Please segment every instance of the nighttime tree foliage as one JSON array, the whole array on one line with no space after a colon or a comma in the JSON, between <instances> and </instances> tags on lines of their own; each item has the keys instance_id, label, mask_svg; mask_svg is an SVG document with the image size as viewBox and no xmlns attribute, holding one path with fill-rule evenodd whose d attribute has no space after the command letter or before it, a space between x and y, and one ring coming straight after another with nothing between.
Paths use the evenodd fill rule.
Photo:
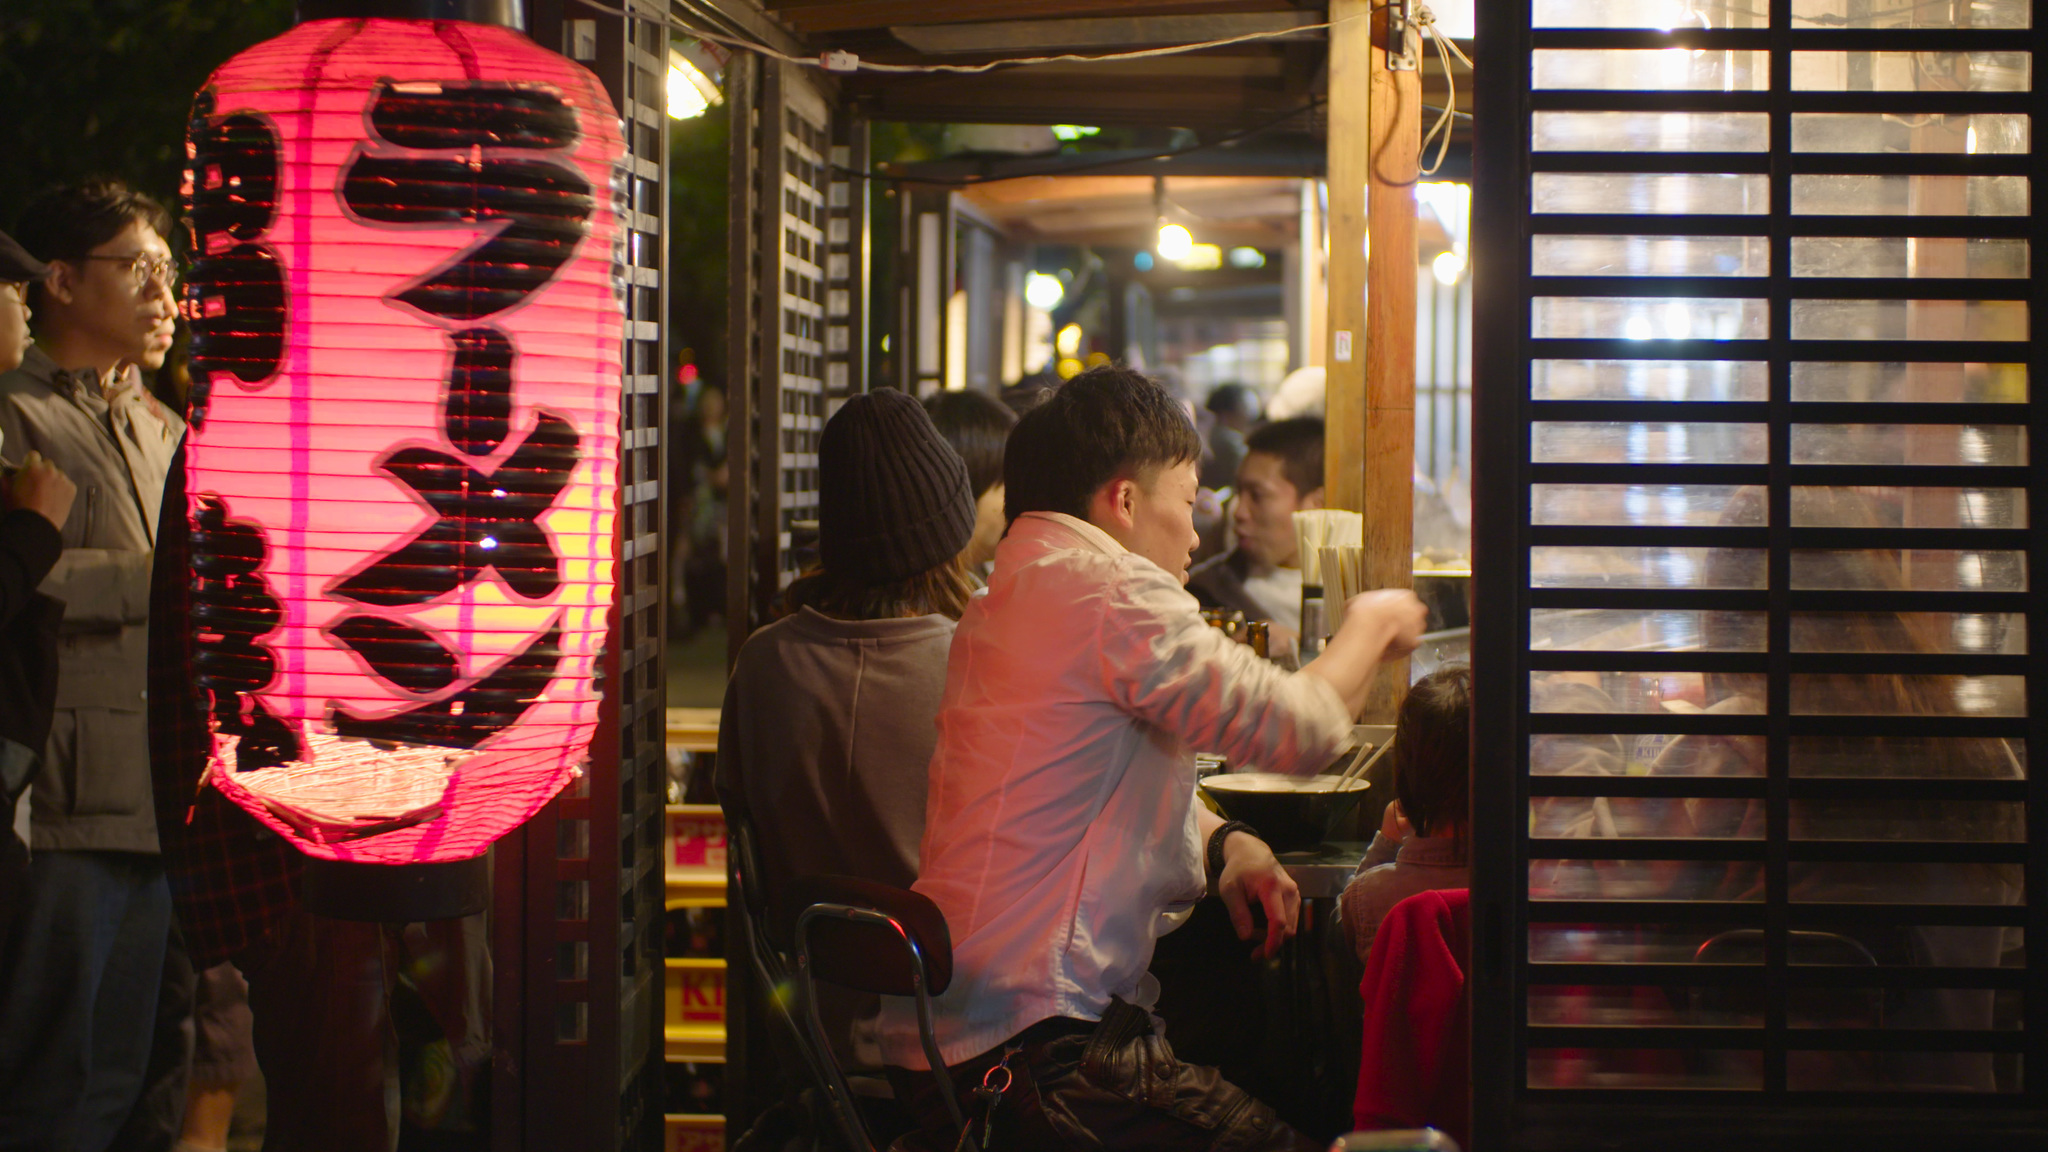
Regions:
<instances>
[{"instance_id":1,"label":"nighttime tree foliage","mask_svg":"<svg viewBox=\"0 0 2048 1152\"><path fill-rule=\"evenodd\" d=\"M0 107L7 108L7 161L0 165L0 225L12 225L30 195L47 185L98 176L121 178L173 207L177 202L186 127L193 94L214 68L242 49L283 32L292 22L293 0L5 0L0 5Z\"/></svg>"}]
</instances>

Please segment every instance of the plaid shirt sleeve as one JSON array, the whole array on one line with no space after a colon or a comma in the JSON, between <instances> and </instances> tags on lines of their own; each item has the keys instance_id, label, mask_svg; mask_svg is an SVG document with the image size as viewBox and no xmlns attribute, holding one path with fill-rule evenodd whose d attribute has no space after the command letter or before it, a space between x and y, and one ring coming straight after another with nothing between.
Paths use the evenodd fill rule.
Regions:
<instances>
[{"instance_id":1,"label":"plaid shirt sleeve","mask_svg":"<svg viewBox=\"0 0 2048 1152\"><path fill-rule=\"evenodd\" d=\"M159 837L177 915L196 968L201 970L260 946L295 904L302 854L203 781L210 745L206 695L198 680L190 620L192 576L183 445L179 446L167 478L150 595L148 709L153 785Z\"/></svg>"}]
</instances>

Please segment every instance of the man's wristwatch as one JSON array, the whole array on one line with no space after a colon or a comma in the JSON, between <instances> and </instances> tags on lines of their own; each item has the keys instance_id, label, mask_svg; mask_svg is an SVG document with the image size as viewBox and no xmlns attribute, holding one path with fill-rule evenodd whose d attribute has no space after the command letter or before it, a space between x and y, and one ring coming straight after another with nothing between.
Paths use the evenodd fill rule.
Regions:
<instances>
[{"instance_id":1,"label":"man's wristwatch","mask_svg":"<svg viewBox=\"0 0 2048 1152\"><path fill-rule=\"evenodd\" d=\"M1206 849L1206 869L1208 885L1213 890L1218 884L1225 861L1224 845L1229 835L1235 832L1241 832L1256 838L1258 834L1251 826L1240 821L1228 821L1215 830L1208 839Z\"/></svg>"}]
</instances>

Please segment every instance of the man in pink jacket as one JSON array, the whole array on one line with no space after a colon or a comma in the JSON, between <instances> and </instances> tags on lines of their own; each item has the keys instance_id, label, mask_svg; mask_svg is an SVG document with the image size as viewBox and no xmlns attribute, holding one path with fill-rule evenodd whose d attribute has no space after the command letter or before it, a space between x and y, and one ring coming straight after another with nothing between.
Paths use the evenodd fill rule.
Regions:
<instances>
[{"instance_id":1,"label":"man in pink jacket","mask_svg":"<svg viewBox=\"0 0 2048 1152\"><path fill-rule=\"evenodd\" d=\"M954 979L936 1005L937 1042L978 1134L986 1123L993 1148L1306 1149L1318 1147L1213 1070L1179 1063L1148 1013L1158 991L1146 971L1157 937L1175 928L1210 887L1224 900L1241 937L1254 937L1254 906L1266 917L1257 954L1272 956L1294 932L1300 899L1294 884L1252 828L1224 822L1195 801L1192 749L1213 750L1272 771L1316 773L1341 750L1381 655L1414 647L1424 623L1424 606L1405 590L1357 597L1324 655L1299 673L1285 673L1206 625L1186 588L1200 441L1166 390L1135 372L1109 365L1078 376L1021 419L1005 450L1007 534L998 548L988 591L967 608L954 637L941 704L917 887L944 913L954 942ZM881 1043L899 1090L925 1125L909 1142L954 1144L908 1001L884 1006ZM1006 1062L1011 1086L989 1106L968 1094L991 1068Z\"/></svg>"}]
</instances>

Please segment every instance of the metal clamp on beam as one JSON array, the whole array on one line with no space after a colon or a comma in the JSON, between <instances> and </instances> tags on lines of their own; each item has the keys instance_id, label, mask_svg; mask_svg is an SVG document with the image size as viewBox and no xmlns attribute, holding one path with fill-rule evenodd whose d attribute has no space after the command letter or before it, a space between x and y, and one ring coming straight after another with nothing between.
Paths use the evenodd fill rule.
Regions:
<instances>
[{"instance_id":1,"label":"metal clamp on beam","mask_svg":"<svg viewBox=\"0 0 2048 1152\"><path fill-rule=\"evenodd\" d=\"M1413 0L1399 0L1386 8L1386 67L1388 71L1416 71L1419 66L1419 35L1414 50L1410 46L1410 35L1415 29L1413 17Z\"/></svg>"}]
</instances>

